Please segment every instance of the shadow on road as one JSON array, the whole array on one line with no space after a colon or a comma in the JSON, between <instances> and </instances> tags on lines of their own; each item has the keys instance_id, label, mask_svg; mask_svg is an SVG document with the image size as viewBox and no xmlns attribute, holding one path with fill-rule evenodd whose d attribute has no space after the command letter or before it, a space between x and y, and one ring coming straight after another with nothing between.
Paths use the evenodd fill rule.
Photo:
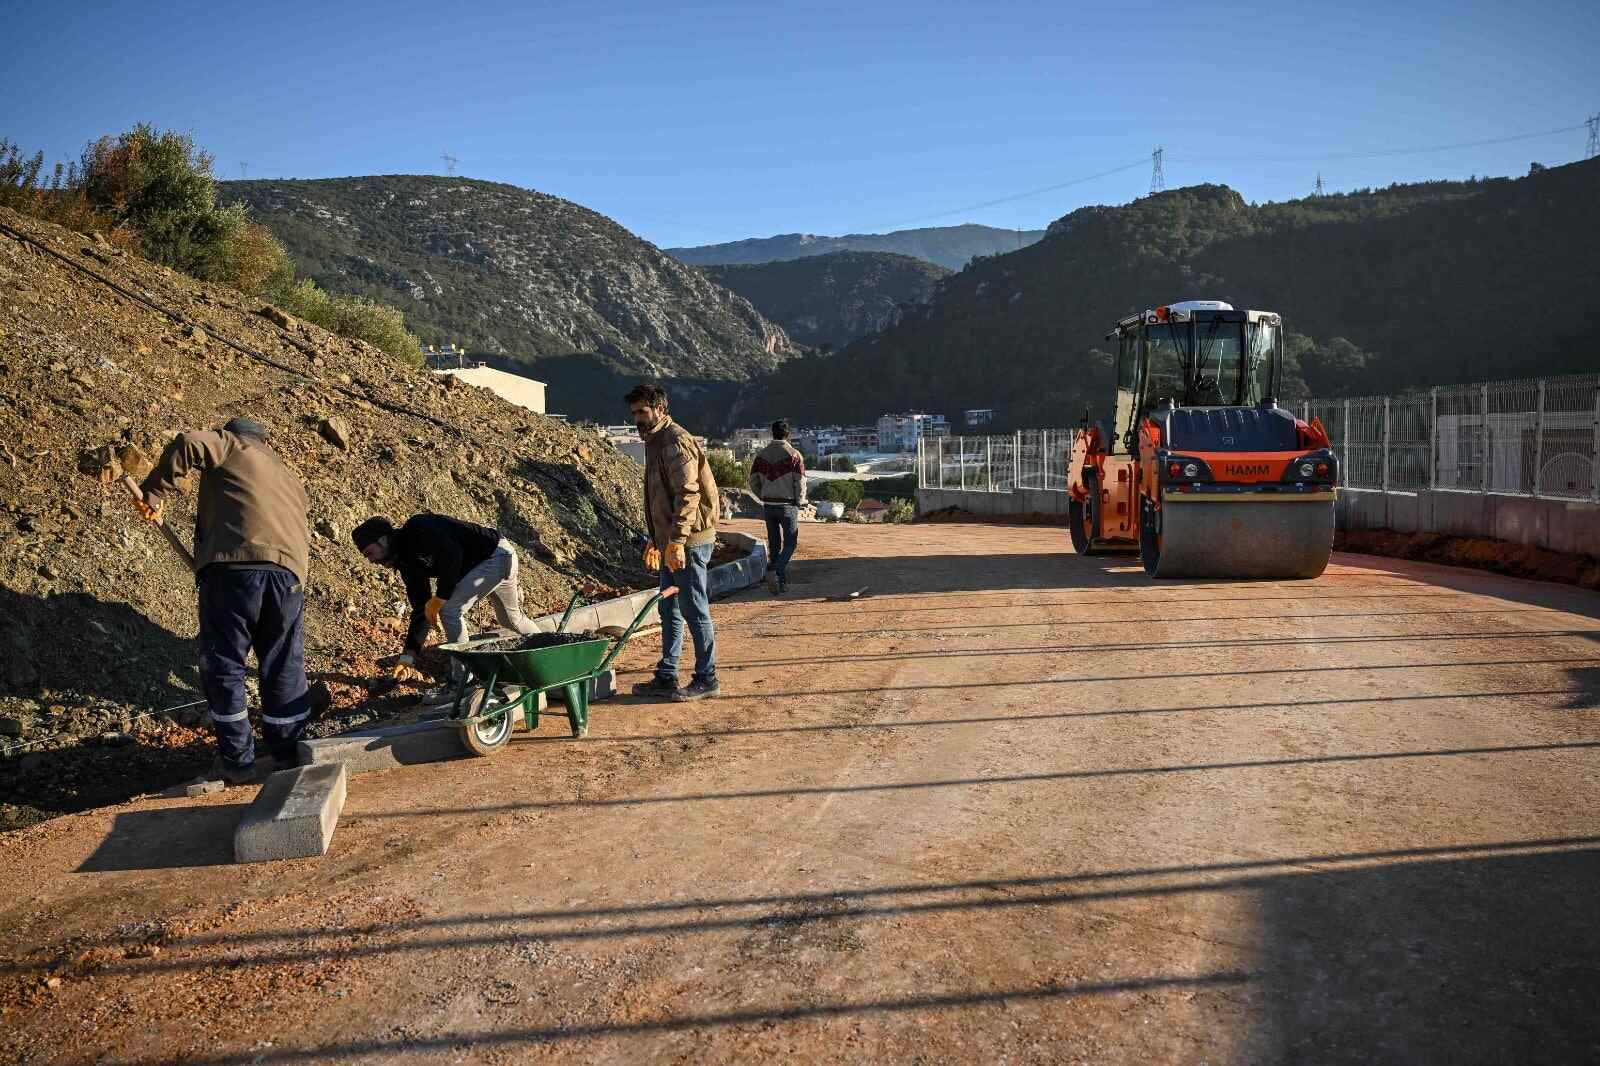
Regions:
<instances>
[{"instance_id":1,"label":"shadow on road","mask_svg":"<svg viewBox=\"0 0 1600 1066\"><path fill-rule=\"evenodd\" d=\"M600 998L584 1016L560 1025L462 1029L229 1053L192 1060L206 1063L319 1061L357 1055L397 1055L470 1045L519 1046L792 1022L806 1018L967 1011L1136 990L1157 1004L1164 993L1232 988L1221 1024L1242 1017L1242 1030L1216 1034L1215 1043L1251 1061L1316 1063L1590 1061L1600 1036L1600 1001L1590 993L1600 980L1600 837L1582 836L927 884L902 884L798 894L654 901L603 907L461 916L348 928L345 935L407 938L358 947L358 955L493 948L510 942L680 936L782 921L842 925L877 919L910 920L933 913L1093 906L1100 913L1203 894L1230 893L1246 900L1254 921L1225 932L1247 959L1195 974L1166 973L1010 988L959 989L943 995L862 998L685 1013L641 1021L620 1016ZM206 934L172 941L166 957L115 963L112 970L146 974L211 965L210 956L186 961L185 949L279 942L284 949L250 957L247 965L269 969L326 953L294 948L306 929ZM419 938L429 928L447 936Z\"/></svg>"},{"instance_id":2,"label":"shadow on road","mask_svg":"<svg viewBox=\"0 0 1600 1066\"><path fill-rule=\"evenodd\" d=\"M76 870L81 873L167 869L227 865L234 863L233 837L247 804L239 803L128 812L116 815L111 830L97 848Z\"/></svg>"}]
</instances>

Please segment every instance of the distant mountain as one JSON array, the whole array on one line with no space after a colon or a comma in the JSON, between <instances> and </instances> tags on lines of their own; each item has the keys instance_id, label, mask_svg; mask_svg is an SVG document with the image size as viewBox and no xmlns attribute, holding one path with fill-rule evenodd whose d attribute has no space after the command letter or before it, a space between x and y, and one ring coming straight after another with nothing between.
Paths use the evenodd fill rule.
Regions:
<instances>
[{"instance_id":1,"label":"distant mountain","mask_svg":"<svg viewBox=\"0 0 1600 1066\"><path fill-rule=\"evenodd\" d=\"M1534 171L1524 178L1405 185L1254 206L1226 186L1204 185L1157 193L1121 207L1085 207L1053 223L1046 238L1018 252L983 260L944 280L933 297L894 325L829 356L797 359L741 397L740 418L787 416L806 421L849 421L907 408L952 414L971 407L995 407L999 426L1059 426L1076 423L1086 406L1099 413L1110 401L1110 358L1103 335L1117 318L1181 298L1216 298L1244 307L1279 311L1294 335L1284 397L1350 395L1443 384L1596 370L1594 298L1600 286L1600 159Z\"/></svg>"},{"instance_id":2,"label":"distant mountain","mask_svg":"<svg viewBox=\"0 0 1600 1066\"><path fill-rule=\"evenodd\" d=\"M716 282L749 300L764 316L782 326L791 338L802 345L840 347L858 338L894 325L907 308L926 302L942 279L952 273L947 268L913 257L884 252L839 252L765 264L707 266L699 268Z\"/></svg>"},{"instance_id":3,"label":"distant mountain","mask_svg":"<svg viewBox=\"0 0 1600 1066\"><path fill-rule=\"evenodd\" d=\"M428 343L458 342L550 382L552 410L591 417L616 416L618 385L637 378L659 376L702 383L737 383L773 368L794 352L786 334L740 298L602 215L569 201L514 186L459 178L399 175L321 180L262 180L220 183L220 199L243 204L286 245L299 271L331 291L364 295L401 307L413 332Z\"/></svg>"},{"instance_id":4,"label":"distant mountain","mask_svg":"<svg viewBox=\"0 0 1600 1066\"><path fill-rule=\"evenodd\" d=\"M958 271L974 257L1012 252L1036 242L1044 236L1043 230L1011 230L972 224L954 226L901 230L883 234L858 234L834 237L794 233L704 246L669 248L665 251L687 263L698 265L750 264L785 261L843 251L890 252L921 259Z\"/></svg>"}]
</instances>

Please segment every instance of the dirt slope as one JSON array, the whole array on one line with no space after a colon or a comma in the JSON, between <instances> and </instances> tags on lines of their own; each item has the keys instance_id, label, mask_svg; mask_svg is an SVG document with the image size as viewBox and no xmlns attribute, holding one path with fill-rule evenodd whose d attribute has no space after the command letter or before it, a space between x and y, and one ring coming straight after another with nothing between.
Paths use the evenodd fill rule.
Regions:
<instances>
[{"instance_id":1,"label":"dirt slope","mask_svg":"<svg viewBox=\"0 0 1600 1066\"><path fill-rule=\"evenodd\" d=\"M374 656L399 649L404 593L396 579L365 564L347 541L354 524L367 515L433 509L496 525L523 548L524 605L549 609L565 598L579 576L615 586L637 580L628 528L639 516L637 467L610 447L557 421L530 414L474 387L449 385L428 373L399 365L379 351L288 318L286 328L260 313L264 304L113 251L68 231L0 210L0 226L40 240L48 252L0 230L0 657L0 826L127 796L130 782L178 777L209 758L196 710L139 717L195 701L193 583L156 531L136 518L122 492L99 484L83 451L114 441L133 441L153 457L180 428L215 426L232 415L248 414L271 427L275 445L308 486L315 534L308 591L308 652L313 676L328 682L341 712L358 707ZM318 433L324 418L344 424L344 447ZM103 733L131 731L116 748L98 744ZM191 529L192 511L180 509L171 519L179 530ZM126 290L122 293L68 264L81 265ZM273 364L242 354L224 341L250 349Z\"/></svg>"}]
</instances>

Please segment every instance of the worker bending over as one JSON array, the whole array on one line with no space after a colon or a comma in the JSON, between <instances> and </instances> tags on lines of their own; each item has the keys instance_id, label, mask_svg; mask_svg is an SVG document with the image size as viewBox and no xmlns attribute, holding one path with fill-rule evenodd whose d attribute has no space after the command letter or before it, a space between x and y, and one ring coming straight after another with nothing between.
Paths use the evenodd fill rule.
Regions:
<instances>
[{"instance_id":1,"label":"worker bending over","mask_svg":"<svg viewBox=\"0 0 1600 1066\"><path fill-rule=\"evenodd\" d=\"M268 429L252 420L235 417L218 430L178 433L142 484L136 507L147 520L160 523L165 502L179 492L179 481L199 473L194 555L199 599L199 672L219 753L212 775L236 785L264 777L262 771L296 765L296 745L310 718L311 700L303 653L304 583L309 564L308 500L301 482L267 443ZM263 735L272 757L258 766L247 708L246 660L253 649L259 666Z\"/></svg>"},{"instance_id":2,"label":"worker bending over","mask_svg":"<svg viewBox=\"0 0 1600 1066\"><path fill-rule=\"evenodd\" d=\"M410 518L398 529L385 517L373 516L352 530L353 543L370 562L395 568L403 579L411 609L410 623L399 664L412 667L435 620L442 625L447 643L461 642L471 638L465 617L473 605L487 595L501 625L523 635L538 631L520 608L519 565L514 545L495 529L425 511ZM425 694L424 702L434 702L449 696L466 675L463 667L452 657L450 684Z\"/></svg>"}]
</instances>

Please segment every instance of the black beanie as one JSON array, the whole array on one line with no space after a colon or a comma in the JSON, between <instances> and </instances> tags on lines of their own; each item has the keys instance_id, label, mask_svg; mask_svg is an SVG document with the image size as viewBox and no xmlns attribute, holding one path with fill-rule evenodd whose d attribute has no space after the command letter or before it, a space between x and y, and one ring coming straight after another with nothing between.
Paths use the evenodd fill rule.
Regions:
<instances>
[{"instance_id":1,"label":"black beanie","mask_svg":"<svg viewBox=\"0 0 1600 1066\"><path fill-rule=\"evenodd\" d=\"M381 516L373 516L358 525L351 533L352 541L359 550L364 550L367 546L376 542L383 537L395 533L396 529L390 520Z\"/></svg>"},{"instance_id":2,"label":"black beanie","mask_svg":"<svg viewBox=\"0 0 1600 1066\"><path fill-rule=\"evenodd\" d=\"M269 438L269 431L264 425L251 419L243 417L234 417L223 425L222 429L238 436L265 441Z\"/></svg>"}]
</instances>

